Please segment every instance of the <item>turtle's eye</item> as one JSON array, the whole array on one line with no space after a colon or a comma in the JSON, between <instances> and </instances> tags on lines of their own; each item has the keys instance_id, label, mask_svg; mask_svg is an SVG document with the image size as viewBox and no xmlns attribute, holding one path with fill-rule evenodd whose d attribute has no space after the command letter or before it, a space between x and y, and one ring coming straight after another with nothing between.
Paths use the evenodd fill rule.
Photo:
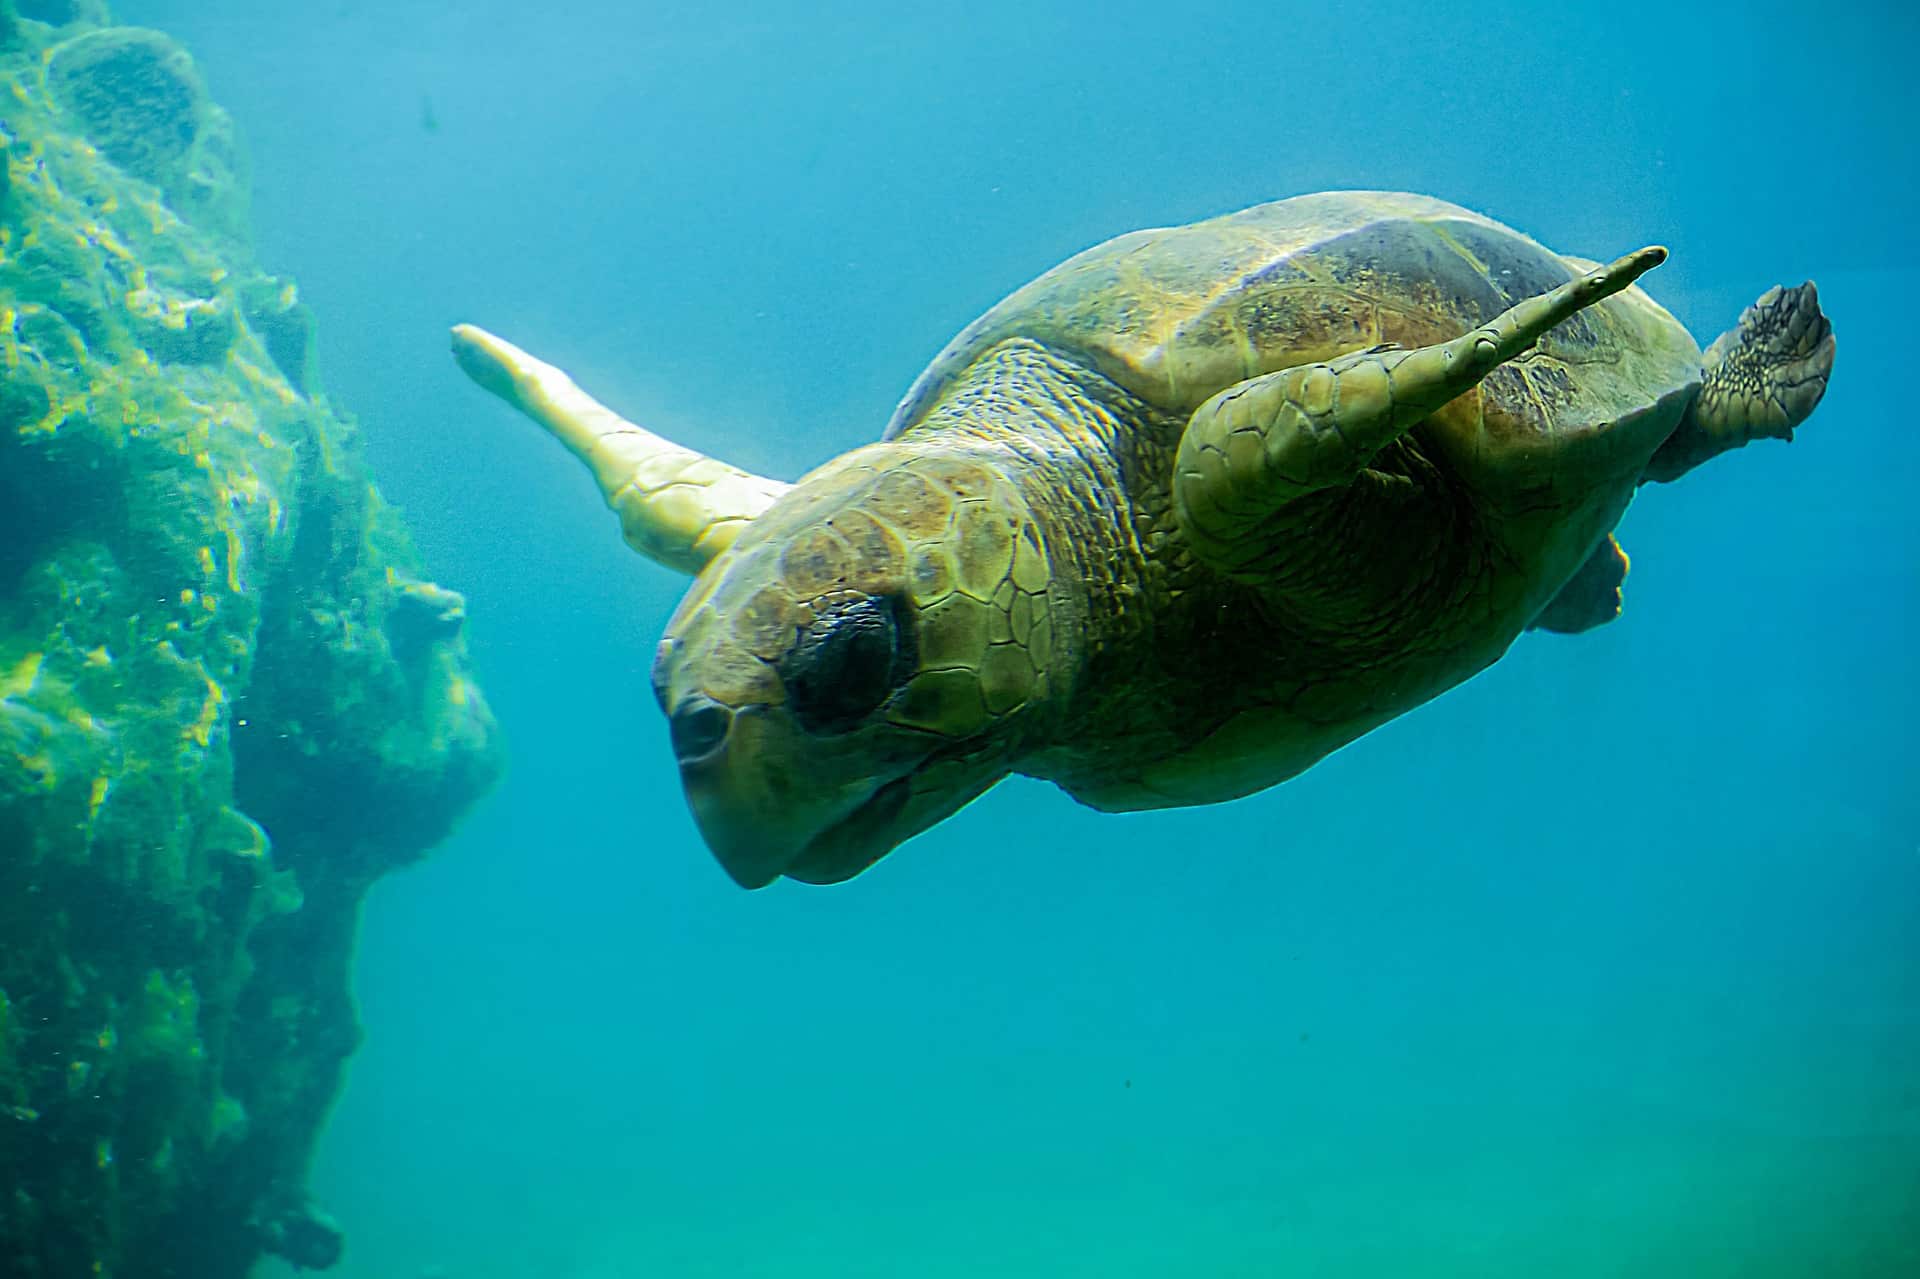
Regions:
<instances>
[{"instance_id":1,"label":"turtle's eye","mask_svg":"<svg viewBox=\"0 0 1920 1279\"><path fill-rule=\"evenodd\" d=\"M879 707L914 670L912 622L900 617L902 606L896 598L859 595L825 605L777 667L799 725L810 732L828 734L846 731Z\"/></svg>"}]
</instances>

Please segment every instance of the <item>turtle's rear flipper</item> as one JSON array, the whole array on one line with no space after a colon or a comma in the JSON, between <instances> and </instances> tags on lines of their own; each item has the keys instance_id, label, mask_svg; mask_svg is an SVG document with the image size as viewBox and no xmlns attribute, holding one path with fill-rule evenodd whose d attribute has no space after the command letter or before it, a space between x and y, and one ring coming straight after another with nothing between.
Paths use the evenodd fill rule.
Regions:
<instances>
[{"instance_id":1,"label":"turtle's rear flipper","mask_svg":"<svg viewBox=\"0 0 1920 1279\"><path fill-rule=\"evenodd\" d=\"M1528 627L1569 634L1582 632L1614 620L1622 609L1622 586L1629 567L1628 558L1615 539L1610 535Z\"/></svg>"},{"instance_id":2,"label":"turtle's rear flipper","mask_svg":"<svg viewBox=\"0 0 1920 1279\"><path fill-rule=\"evenodd\" d=\"M1691 410L1648 467L1645 479L1668 482L1715 456L1757 438L1791 439L1793 430L1809 416L1825 392L1834 359L1835 342L1830 323L1821 310L1815 285L1810 281L1794 288L1776 286L1745 310L1735 328L1721 335L1704 355L1702 388Z\"/></svg>"}]
</instances>

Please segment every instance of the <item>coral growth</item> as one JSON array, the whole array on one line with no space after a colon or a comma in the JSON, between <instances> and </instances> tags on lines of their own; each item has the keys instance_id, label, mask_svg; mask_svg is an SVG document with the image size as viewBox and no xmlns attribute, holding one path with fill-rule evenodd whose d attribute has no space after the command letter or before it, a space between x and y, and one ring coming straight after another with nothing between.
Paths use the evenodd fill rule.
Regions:
<instances>
[{"instance_id":1,"label":"coral growth","mask_svg":"<svg viewBox=\"0 0 1920 1279\"><path fill-rule=\"evenodd\" d=\"M290 286L251 265L240 149L185 53L160 33L110 26L93 0L0 0L0 411L0 1272L19 1276L240 1277L266 1247L316 1267L338 1255L339 1233L303 1192L309 1150L358 1035L346 983L358 903L371 881L437 842L499 772L498 733L466 667L461 597L425 582L401 524L367 479L352 423L328 403L312 369L312 319Z\"/></svg>"}]
</instances>

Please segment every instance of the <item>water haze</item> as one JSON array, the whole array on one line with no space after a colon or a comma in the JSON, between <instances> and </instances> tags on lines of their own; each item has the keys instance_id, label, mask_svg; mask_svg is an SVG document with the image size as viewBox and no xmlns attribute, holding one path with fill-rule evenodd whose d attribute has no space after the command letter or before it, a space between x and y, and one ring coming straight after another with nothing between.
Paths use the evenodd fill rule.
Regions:
<instances>
[{"instance_id":1,"label":"water haze","mask_svg":"<svg viewBox=\"0 0 1920 1279\"><path fill-rule=\"evenodd\" d=\"M117 16L181 38L251 144L258 254L316 308L327 391L359 416L382 489L404 509L436 579L468 595L475 662L513 753L508 780L431 860L375 889L355 976L368 1035L319 1151L313 1188L349 1232L343 1279L1085 1276L1889 1276L1920 1273L1920 778L1913 742L1920 584L1912 399L1915 15L1903 6L1379 3L572 4L123 0ZM1619 532L1634 561L1622 620L1583 637L1528 636L1494 669L1274 791L1218 808L1103 818L1041 784L1012 781L846 886L741 892L712 864L686 814L646 668L683 581L629 553L583 472L539 433L466 383L447 355L446 327L471 320L511 337L659 432L783 478L874 436L922 365L969 319L1057 261L1108 236L1325 188L1421 190L1481 210L1566 252L1603 258L1656 241L1673 257L1644 283L1706 342L1769 285L1815 278L1841 341L1830 395L1792 447L1766 443L1635 501Z\"/></svg>"}]
</instances>

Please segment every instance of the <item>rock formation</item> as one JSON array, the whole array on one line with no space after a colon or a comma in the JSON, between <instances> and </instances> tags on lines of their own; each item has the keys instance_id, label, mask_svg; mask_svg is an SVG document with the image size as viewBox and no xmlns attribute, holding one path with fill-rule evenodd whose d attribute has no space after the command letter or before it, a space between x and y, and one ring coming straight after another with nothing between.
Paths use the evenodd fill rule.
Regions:
<instances>
[{"instance_id":1,"label":"rock formation","mask_svg":"<svg viewBox=\"0 0 1920 1279\"><path fill-rule=\"evenodd\" d=\"M461 596L425 582L402 524L368 479L352 421L328 402L313 368L313 319L290 283L261 273L248 250L244 155L186 53L161 33L113 26L98 0L0 0L0 1275L238 1278L266 1248L318 1269L339 1253L341 1235L303 1190L310 1150L358 1037L347 977L360 899L376 877L425 853L499 773L498 732L467 670Z\"/></svg>"}]
</instances>

